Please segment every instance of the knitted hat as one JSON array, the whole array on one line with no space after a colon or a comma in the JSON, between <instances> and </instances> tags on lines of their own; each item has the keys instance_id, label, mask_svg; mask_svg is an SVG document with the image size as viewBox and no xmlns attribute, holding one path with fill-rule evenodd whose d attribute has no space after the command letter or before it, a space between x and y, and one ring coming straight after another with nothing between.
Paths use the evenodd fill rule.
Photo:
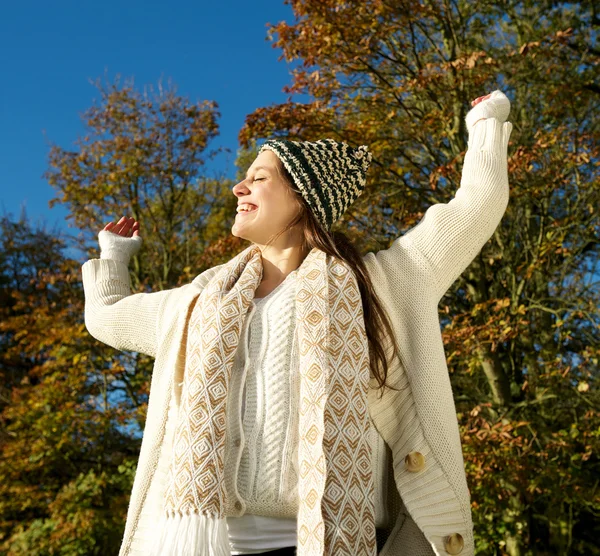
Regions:
<instances>
[{"instance_id":1,"label":"knitted hat","mask_svg":"<svg viewBox=\"0 0 600 556\"><path fill-rule=\"evenodd\" d=\"M346 210L363 192L366 180L365 176L373 155L364 144L356 149L343 142L338 142L331 139L324 139L313 142L305 141L299 142L274 138L264 143L258 151L270 150L276 154L293 178L304 199L324 229L329 230L334 222L338 220Z\"/></svg>"}]
</instances>

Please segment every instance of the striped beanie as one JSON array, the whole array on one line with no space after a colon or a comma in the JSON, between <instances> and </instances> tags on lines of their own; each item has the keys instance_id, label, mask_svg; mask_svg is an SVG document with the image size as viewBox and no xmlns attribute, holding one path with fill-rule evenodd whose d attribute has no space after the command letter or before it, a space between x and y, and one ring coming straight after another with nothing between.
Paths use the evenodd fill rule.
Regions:
<instances>
[{"instance_id":1,"label":"striped beanie","mask_svg":"<svg viewBox=\"0 0 600 556\"><path fill-rule=\"evenodd\" d=\"M306 141L299 142L280 139L273 139L265 142L258 151L271 150L276 154L293 178L304 199L319 222L325 230L329 230L345 211L362 193L365 187L367 170L372 158L372 154L365 145L354 148L343 142L327 139L312 142Z\"/></svg>"}]
</instances>

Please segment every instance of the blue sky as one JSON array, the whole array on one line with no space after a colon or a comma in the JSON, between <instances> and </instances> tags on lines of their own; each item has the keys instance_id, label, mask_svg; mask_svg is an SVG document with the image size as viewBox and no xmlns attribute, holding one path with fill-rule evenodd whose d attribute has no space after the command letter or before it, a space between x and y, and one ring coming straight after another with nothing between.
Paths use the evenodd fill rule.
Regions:
<instances>
[{"instance_id":1,"label":"blue sky","mask_svg":"<svg viewBox=\"0 0 600 556\"><path fill-rule=\"evenodd\" d=\"M259 107L284 102L288 96L282 92L283 86L291 82L290 67L278 59L281 53L266 40L267 22L293 21L293 11L280 0L240 0L160 2L153 0L118 1L57 0L50 2L21 0L0 6L0 58L2 67L0 93L0 211L18 217L24 205L31 222L46 222L49 228L56 226L71 235L76 230L67 228L65 207L48 208L48 201L56 195L42 176L46 169L50 141L68 149L83 131L79 116L99 95L90 81L98 78L133 77L138 87L171 79L180 94L194 100L216 100L220 110L220 137L212 144L229 147L234 155L217 159L209 172L223 172L234 178L234 156L238 147L237 136L247 114Z\"/></svg>"}]
</instances>

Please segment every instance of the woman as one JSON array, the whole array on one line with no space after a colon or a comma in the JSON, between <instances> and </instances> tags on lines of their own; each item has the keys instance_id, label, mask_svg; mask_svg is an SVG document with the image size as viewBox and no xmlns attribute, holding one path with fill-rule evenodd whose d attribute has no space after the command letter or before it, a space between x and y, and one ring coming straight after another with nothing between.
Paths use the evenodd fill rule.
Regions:
<instances>
[{"instance_id":1,"label":"woman","mask_svg":"<svg viewBox=\"0 0 600 556\"><path fill-rule=\"evenodd\" d=\"M332 237L330 227L362 192L371 156L367 149L329 140L313 142L267 141L233 193L238 197L238 212L231 232L252 244L227 263L205 271L189 285L161 292L131 295L127 263L140 246L139 223L125 217L100 231L101 256L83 264L86 327L94 337L118 349L142 352L155 357L146 425L120 554L202 555L253 554L313 556L474 554L471 512L455 408L441 338L437 309L439 300L496 229L508 202L507 147L512 125L506 121L511 104L500 90L474 100L466 119L469 139L460 188L452 202L430 206L421 222L386 249L360 257L340 233Z\"/></svg>"}]
</instances>

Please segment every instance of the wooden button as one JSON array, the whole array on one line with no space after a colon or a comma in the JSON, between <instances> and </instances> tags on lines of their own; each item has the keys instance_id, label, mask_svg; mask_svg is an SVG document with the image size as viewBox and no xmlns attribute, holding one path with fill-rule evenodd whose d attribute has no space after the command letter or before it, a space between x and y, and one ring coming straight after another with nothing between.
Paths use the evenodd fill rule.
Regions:
<instances>
[{"instance_id":1,"label":"wooden button","mask_svg":"<svg viewBox=\"0 0 600 556\"><path fill-rule=\"evenodd\" d=\"M456 555L461 553L464 547L464 541L462 535L455 533L445 537L444 542L445 549L447 553L452 555Z\"/></svg>"},{"instance_id":2,"label":"wooden button","mask_svg":"<svg viewBox=\"0 0 600 556\"><path fill-rule=\"evenodd\" d=\"M236 510L240 511L242 509L242 505L241 502L237 501L234 506Z\"/></svg>"},{"instance_id":3,"label":"wooden button","mask_svg":"<svg viewBox=\"0 0 600 556\"><path fill-rule=\"evenodd\" d=\"M415 451L409 453L405 458L405 465L406 469L410 472L418 472L424 469L425 465L425 460L424 456L419 452Z\"/></svg>"},{"instance_id":4,"label":"wooden button","mask_svg":"<svg viewBox=\"0 0 600 556\"><path fill-rule=\"evenodd\" d=\"M234 443L235 447L239 447L241 444L241 439L239 438L237 438Z\"/></svg>"}]
</instances>

